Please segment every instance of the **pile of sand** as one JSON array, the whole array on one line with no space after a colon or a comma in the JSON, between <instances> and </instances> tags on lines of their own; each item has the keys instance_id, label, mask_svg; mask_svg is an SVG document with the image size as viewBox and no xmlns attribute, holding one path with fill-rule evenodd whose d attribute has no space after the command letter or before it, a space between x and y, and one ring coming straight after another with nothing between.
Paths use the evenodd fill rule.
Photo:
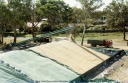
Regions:
<instances>
[{"instance_id":1,"label":"pile of sand","mask_svg":"<svg viewBox=\"0 0 128 83\"><path fill-rule=\"evenodd\" d=\"M80 74L82 74L94 67L99 64L105 60L109 58L109 56L99 53L88 48L82 49L84 48L82 48L76 44L72 42L64 40L65 41L54 42L39 46L31 48L30 49L41 54L41 55L46 56L59 62L70 67L72 69Z\"/></svg>"}]
</instances>

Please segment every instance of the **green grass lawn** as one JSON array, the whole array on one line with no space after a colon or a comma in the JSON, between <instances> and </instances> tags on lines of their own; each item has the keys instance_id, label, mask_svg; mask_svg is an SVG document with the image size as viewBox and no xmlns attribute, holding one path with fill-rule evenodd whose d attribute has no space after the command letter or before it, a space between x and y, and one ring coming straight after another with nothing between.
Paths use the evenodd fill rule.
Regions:
<instances>
[{"instance_id":1,"label":"green grass lawn","mask_svg":"<svg viewBox=\"0 0 128 83\"><path fill-rule=\"evenodd\" d=\"M103 33L105 34L97 33L86 33L85 36L85 40L90 39L108 39L109 40L118 39L122 41L123 39L123 33L119 32L114 32L116 33ZM82 37L81 36L77 36L79 37L76 37L76 41L77 40L81 41ZM128 33L126 33L126 39L128 39Z\"/></svg>"}]
</instances>

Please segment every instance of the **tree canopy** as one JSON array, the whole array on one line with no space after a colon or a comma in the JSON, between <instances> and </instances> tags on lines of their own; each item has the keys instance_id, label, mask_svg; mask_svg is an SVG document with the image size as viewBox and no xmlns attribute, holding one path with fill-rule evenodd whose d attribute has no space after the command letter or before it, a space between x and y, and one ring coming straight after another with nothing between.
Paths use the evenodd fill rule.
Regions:
<instances>
[{"instance_id":1,"label":"tree canopy","mask_svg":"<svg viewBox=\"0 0 128 83\"><path fill-rule=\"evenodd\" d=\"M82 8L84 12L84 19L86 19L82 22L85 24L83 32L82 40L81 45L83 45L84 38L85 32L85 28L87 27L88 23L92 22L90 19L94 18L95 14L95 11L103 5L102 0L77 0L82 6Z\"/></svg>"},{"instance_id":2,"label":"tree canopy","mask_svg":"<svg viewBox=\"0 0 128 83\"><path fill-rule=\"evenodd\" d=\"M56 1L52 0L50 0L46 2L42 0L41 0L38 12L39 13L41 14L42 18L48 18L48 24L49 22L52 26L53 28L55 24L56 25L60 25L58 24L64 22L66 23L69 23L71 19L72 12L72 8L70 8L67 4L62 1L58 0L59 1L54 0Z\"/></svg>"},{"instance_id":3,"label":"tree canopy","mask_svg":"<svg viewBox=\"0 0 128 83\"><path fill-rule=\"evenodd\" d=\"M125 41L125 27L127 27L128 25L128 2L123 0L114 0L107 6L105 11L107 12L107 23L109 27L115 28L123 31L124 33L124 38L123 38Z\"/></svg>"},{"instance_id":4,"label":"tree canopy","mask_svg":"<svg viewBox=\"0 0 128 83\"><path fill-rule=\"evenodd\" d=\"M92 18L94 15L95 11L103 5L102 0L77 0L82 6L83 12L84 10L85 18Z\"/></svg>"}]
</instances>

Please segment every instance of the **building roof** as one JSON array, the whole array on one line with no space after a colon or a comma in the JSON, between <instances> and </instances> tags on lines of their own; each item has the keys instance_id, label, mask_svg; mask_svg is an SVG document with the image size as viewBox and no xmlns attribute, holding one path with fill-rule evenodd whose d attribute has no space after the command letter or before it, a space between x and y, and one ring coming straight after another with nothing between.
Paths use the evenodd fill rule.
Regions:
<instances>
[{"instance_id":1,"label":"building roof","mask_svg":"<svg viewBox=\"0 0 128 83\"><path fill-rule=\"evenodd\" d=\"M34 25L37 25L37 27L40 27L43 22L34 22ZM32 23L31 22L27 22L27 27L32 27Z\"/></svg>"}]
</instances>

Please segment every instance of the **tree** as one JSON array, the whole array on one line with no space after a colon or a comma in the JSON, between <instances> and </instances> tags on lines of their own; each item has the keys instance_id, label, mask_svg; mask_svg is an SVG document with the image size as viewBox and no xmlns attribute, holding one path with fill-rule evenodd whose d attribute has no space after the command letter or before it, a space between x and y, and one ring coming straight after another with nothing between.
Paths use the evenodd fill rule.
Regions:
<instances>
[{"instance_id":1,"label":"tree","mask_svg":"<svg viewBox=\"0 0 128 83\"><path fill-rule=\"evenodd\" d=\"M84 19L85 19L84 23L84 27L82 39L81 45L83 45L84 38L85 32L86 26L87 28L87 23L88 23L87 19L94 18L92 17L96 14L94 14L96 10L97 9L103 5L102 0L77 0L81 5L84 12Z\"/></svg>"},{"instance_id":2,"label":"tree","mask_svg":"<svg viewBox=\"0 0 128 83\"><path fill-rule=\"evenodd\" d=\"M63 22L63 23L67 23L67 24L71 21L72 9L66 4L62 1L58 0L59 1L55 0L49 0L47 1L41 0L40 5L38 12L39 13L41 14L42 18L48 18L48 22L52 27L53 28L57 25L58 25Z\"/></svg>"},{"instance_id":3,"label":"tree","mask_svg":"<svg viewBox=\"0 0 128 83\"><path fill-rule=\"evenodd\" d=\"M9 22L14 32L14 41L16 44L17 32L16 30L20 27L19 26L24 23L24 21L22 17L23 15L23 0L8 0L8 7L11 13L11 15L9 19L10 19L10 22Z\"/></svg>"},{"instance_id":4,"label":"tree","mask_svg":"<svg viewBox=\"0 0 128 83\"><path fill-rule=\"evenodd\" d=\"M39 23L40 20L41 22L40 16L41 15L37 13L38 8L37 10L38 7L36 7L36 2L32 2L30 5L29 10L30 8L30 12L31 18L30 16L30 21L32 24L32 36L33 38L36 37L35 31L36 31L37 26ZM35 23L36 22L38 23Z\"/></svg>"},{"instance_id":5,"label":"tree","mask_svg":"<svg viewBox=\"0 0 128 83\"><path fill-rule=\"evenodd\" d=\"M8 0L8 7L11 13L11 15L9 19L11 19L10 22L9 22L14 32L14 41L16 44L17 32L16 30L25 25L25 24L29 19L30 21L30 16L31 16L28 12L28 10L32 1L33 0Z\"/></svg>"},{"instance_id":6,"label":"tree","mask_svg":"<svg viewBox=\"0 0 128 83\"><path fill-rule=\"evenodd\" d=\"M75 23L82 23L83 19L84 21L83 15L84 17L84 11L80 8L74 7L71 9L73 9L72 22Z\"/></svg>"},{"instance_id":7,"label":"tree","mask_svg":"<svg viewBox=\"0 0 128 83\"><path fill-rule=\"evenodd\" d=\"M1 40L0 38L1 42L2 43L3 43L3 39L4 35L3 32L4 34L5 29L7 26L9 21L8 16L9 18L10 13L8 9L6 4L5 4L4 0L1 0L0 3L0 15L1 13L0 18L0 30Z\"/></svg>"},{"instance_id":8,"label":"tree","mask_svg":"<svg viewBox=\"0 0 128 83\"><path fill-rule=\"evenodd\" d=\"M126 40L125 31L127 30L125 29L128 25L128 2L127 2L123 0L114 0L106 7L107 15L107 23L109 27L116 28L122 30L123 30L123 39Z\"/></svg>"},{"instance_id":9,"label":"tree","mask_svg":"<svg viewBox=\"0 0 128 83\"><path fill-rule=\"evenodd\" d=\"M39 10L40 5L39 1L40 2L39 0L38 1L36 4L36 0L24 0L25 3L24 12L26 16L25 15L26 19L25 18L26 25L28 21L31 22L32 25L31 30L32 36L33 38L36 37L36 33L35 33L37 30L37 25L38 25L40 21L42 21L40 14L40 13L37 12L38 8ZM40 0L42 1L44 0Z\"/></svg>"},{"instance_id":10,"label":"tree","mask_svg":"<svg viewBox=\"0 0 128 83\"><path fill-rule=\"evenodd\" d=\"M77 28L74 29L72 35L73 33L73 38L75 42L75 38L80 35L79 34L79 33L82 29L82 25L81 24L84 19L83 16L84 16L83 11L81 8L73 7L72 8L73 12L72 17L72 23L74 23L74 26Z\"/></svg>"}]
</instances>

